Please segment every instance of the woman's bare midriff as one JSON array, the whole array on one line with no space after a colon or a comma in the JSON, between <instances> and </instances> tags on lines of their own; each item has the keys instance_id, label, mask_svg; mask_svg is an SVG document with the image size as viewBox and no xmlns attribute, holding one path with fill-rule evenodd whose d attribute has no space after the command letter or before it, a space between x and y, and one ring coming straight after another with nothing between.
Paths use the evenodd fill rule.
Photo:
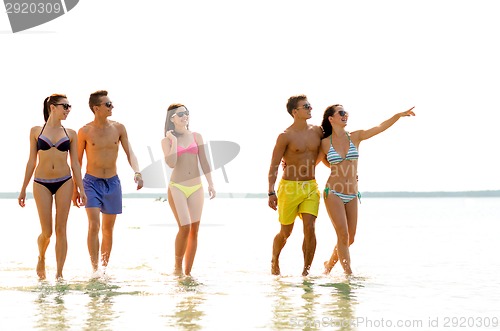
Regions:
<instances>
[{"instance_id":1,"label":"woman's bare midriff","mask_svg":"<svg viewBox=\"0 0 500 331\"><path fill-rule=\"evenodd\" d=\"M197 155L183 155L177 159L177 163L172 173L170 180L176 183L189 186L194 185L201 183L200 171L198 167ZM189 158L197 158L194 160L189 160Z\"/></svg>"},{"instance_id":2,"label":"woman's bare midriff","mask_svg":"<svg viewBox=\"0 0 500 331\"><path fill-rule=\"evenodd\" d=\"M40 158L39 162L35 170L34 177L39 178L47 179L51 179L60 178L71 174L70 168L67 162L67 153L61 152L54 149L42 152L39 152ZM40 154L44 152L44 155Z\"/></svg>"},{"instance_id":3,"label":"woman's bare midriff","mask_svg":"<svg viewBox=\"0 0 500 331\"><path fill-rule=\"evenodd\" d=\"M326 187L333 191L345 194L357 194L358 190L357 171L357 165L355 162L347 161L343 161L342 163L335 165L331 165L331 172L326 184Z\"/></svg>"}]
</instances>

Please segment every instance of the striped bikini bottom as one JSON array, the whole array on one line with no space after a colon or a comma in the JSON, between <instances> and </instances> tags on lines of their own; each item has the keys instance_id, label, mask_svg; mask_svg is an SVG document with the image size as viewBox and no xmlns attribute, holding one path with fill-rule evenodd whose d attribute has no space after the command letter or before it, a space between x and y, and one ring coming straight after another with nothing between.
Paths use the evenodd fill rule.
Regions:
<instances>
[{"instance_id":1,"label":"striped bikini bottom","mask_svg":"<svg viewBox=\"0 0 500 331\"><path fill-rule=\"evenodd\" d=\"M326 187L324 190L324 196L325 200L327 198L329 193L332 193L339 197L343 202L345 204L349 203L351 201L355 198L356 198L356 196L361 203L360 197L361 199L361 195L359 191L357 194L345 194L329 189L331 188Z\"/></svg>"}]
</instances>

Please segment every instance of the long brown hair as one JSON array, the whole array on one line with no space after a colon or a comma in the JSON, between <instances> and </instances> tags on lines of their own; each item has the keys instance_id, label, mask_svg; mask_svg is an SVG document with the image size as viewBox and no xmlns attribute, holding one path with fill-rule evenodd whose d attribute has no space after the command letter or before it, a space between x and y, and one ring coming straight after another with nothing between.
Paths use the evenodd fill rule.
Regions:
<instances>
[{"instance_id":1,"label":"long brown hair","mask_svg":"<svg viewBox=\"0 0 500 331\"><path fill-rule=\"evenodd\" d=\"M323 130L323 138L325 138L331 135L333 129L331 124L329 120L329 117L334 115L336 110L334 109L337 107L343 105L337 104L333 104L335 105L328 106L325 111L323 117L323 118L321 126Z\"/></svg>"},{"instance_id":2,"label":"long brown hair","mask_svg":"<svg viewBox=\"0 0 500 331\"><path fill-rule=\"evenodd\" d=\"M43 112L45 121L46 123L50 115L50 105L54 105L60 102L61 99L67 99L66 95L62 94L53 94L44 99Z\"/></svg>"},{"instance_id":3,"label":"long brown hair","mask_svg":"<svg viewBox=\"0 0 500 331\"><path fill-rule=\"evenodd\" d=\"M173 134L176 135L176 133L174 129L175 127L174 123L171 120L172 116L175 114L175 110L178 108L183 107L187 109L188 108L184 105L179 103L174 103L169 106L167 110L167 114L165 124L164 133L164 137L168 131L173 130ZM188 123L187 128L189 131L189 125Z\"/></svg>"}]
</instances>

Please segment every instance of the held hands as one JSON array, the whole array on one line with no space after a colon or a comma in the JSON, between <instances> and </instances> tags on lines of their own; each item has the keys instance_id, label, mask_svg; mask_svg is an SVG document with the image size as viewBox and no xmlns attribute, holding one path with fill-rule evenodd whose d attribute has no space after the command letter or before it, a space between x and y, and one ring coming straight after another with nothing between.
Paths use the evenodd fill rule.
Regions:
<instances>
[{"instance_id":1,"label":"held hands","mask_svg":"<svg viewBox=\"0 0 500 331\"><path fill-rule=\"evenodd\" d=\"M401 112L400 115L402 117L411 116L415 116L415 112L414 114L413 110L415 107L415 106L406 111L405 112Z\"/></svg>"},{"instance_id":2,"label":"held hands","mask_svg":"<svg viewBox=\"0 0 500 331\"><path fill-rule=\"evenodd\" d=\"M73 192L73 198L72 196L73 205L79 208L81 206L85 206L87 202L87 198L85 193L84 190L79 191L75 189Z\"/></svg>"}]
</instances>

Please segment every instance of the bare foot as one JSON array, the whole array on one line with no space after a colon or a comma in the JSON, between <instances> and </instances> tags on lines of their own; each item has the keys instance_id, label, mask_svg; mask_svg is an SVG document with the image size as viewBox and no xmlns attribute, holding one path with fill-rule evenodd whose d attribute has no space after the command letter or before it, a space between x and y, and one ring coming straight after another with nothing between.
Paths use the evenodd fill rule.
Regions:
<instances>
[{"instance_id":1,"label":"bare foot","mask_svg":"<svg viewBox=\"0 0 500 331\"><path fill-rule=\"evenodd\" d=\"M173 272L173 275L181 277L179 276L183 276L182 268L178 268L176 267Z\"/></svg>"},{"instance_id":2,"label":"bare foot","mask_svg":"<svg viewBox=\"0 0 500 331\"><path fill-rule=\"evenodd\" d=\"M97 269L92 272L94 273L92 273L90 278L93 280L97 280L101 278L102 276L103 278L103 274L101 270Z\"/></svg>"},{"instance_id":3,"label":"bare foot","mask_svg":"<svg viewBox=\"0 0 500 331\"><path fill-rule=\"evenodd\" d=\"M280 275L280 271L279 262L277 259L276 261L272 260L271 263L271 271L272 275Z\"/></svg>"},{"instance_id":4,"label":"bare foot","mask_svg":"<svg viewBox=\"0 0 500 331\"><path fill-rule=\"evenodd\" d=\"M330 266L329 261L325 261L324 264L325 269L324 272L325 275L328 275L331 271L333 267L333 265L331 265Z\"/></svg>"},{"instance_id":5,"label":"bare foot","mask_svg":"<svg viewBox=\"0 0 500 331\"><path fill-rule=\"evenodd\" d=\"M37 274L40 280L42 280L46 279L45 263L44 258L42 258L38 257L38 261L36 269Z\"/></svg>"},{"instance_id":6,"label":"bare foot","mask_svg":"<svg viewBox=\"0 0 500 331\"><path fill-rule=\"evenodd\" d=\"M343 265L344 271L345 274L349 276L350 275L352 275L352 271L349 265Z\"/></svg>"},{"instance_id":7,"label":"bare foot","mask_svg":"<svg viewBox=\"0 0 500 331\"><path fill-rule=\"evenodd\" d=\"M345 260L342 260L341 263L343 264L341 264L344 270L344 273L347 275L351 275L352 273L352 272L349 262Z\"/></svg>"},{"instance_id":8,"label":"bare foot","mask_svg":"<svg viewBox=\"0 0 500 331\"><path fill-rule=\"evenodd\" d=\"M309 273L309 267L305 267L307 268L304 268L302 275L303 276L307 276Z\"/></svg>"}]
</instances>

